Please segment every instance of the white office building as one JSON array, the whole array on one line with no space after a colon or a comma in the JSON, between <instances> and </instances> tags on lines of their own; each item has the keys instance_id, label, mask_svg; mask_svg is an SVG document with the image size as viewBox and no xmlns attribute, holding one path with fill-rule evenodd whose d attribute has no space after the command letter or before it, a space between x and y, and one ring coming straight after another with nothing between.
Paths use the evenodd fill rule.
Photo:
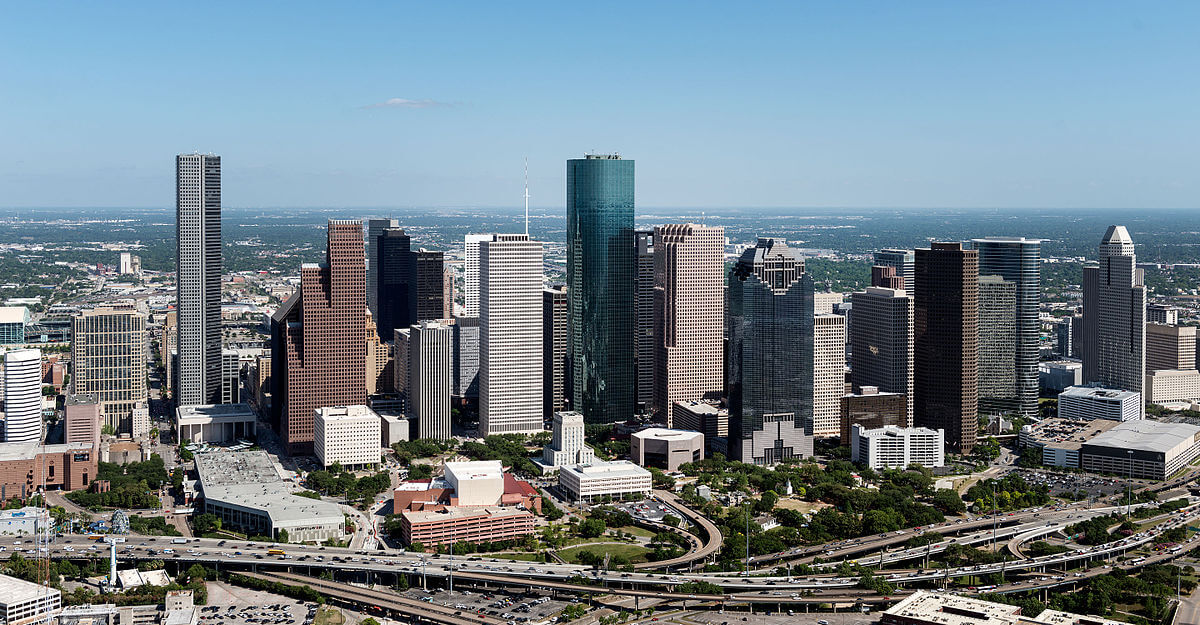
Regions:
<instances>
[{"instance_id":1,"label":"white office building","mask_svg":"<svg viewBox=\"0 0 1200 625\"><path fill-rule=\"evenodd\" d=\"M50 615L56 614L61 607L61 593L58 589L45 587L39 584L6 575L0 575L0 621L8 625L21 625L44 621Z\"/></svg>"},{"instance_id":2,"label":"white office building","mask_svg":"<svg viewBox=\"0 0 1200 625\"><path fill-rule=\"evenodd\" d=\"M530 240L526 234L497 234L480 243L480 304L479 431L481 436L517 433L535 433L543 431L542 392L543 379L542 338L543 325L542 312L542 243Z\"/></svg>"},{"instance_id":3,"label":"white office building","mask_svg":"<svg viewBox=\"0 0 1200 625\"><path fill-rule=\"evenodd\" d=\"M1200 399L1200 372L1195 369L1163 369L1149 372L1146 376L1146 400L1151 403L1162 405L1185 404Z\"/></svg>"},{"instance_id":4,"label":"white office building","mask_svg":"<svg viewBox=\"0 0 1200 625\"><path fill-rule=\"evenodd\" d=\"M645 496L652 490L652 478L649 471L629 461L619 460L617 461L598 461L592 463L561 467L558 474L558 486L570 499L578 501L593 501L608 496L618 500L627 494Z\"/></svg>"},{"instance_id":5,"label":"white office building","mask_svg":"<svg viewBox=\"0 0 1200 625\"><path fill-rule=\"evenodd\" d=\"M915 463L927 467L939 467L944 465L944 431L920 427L901 428L896 426L886 426L875 429L868 429L856 424L851 426L851 438L850 445L853 462L864 464L875 470L890 468L903 468Z\"/></svg>"},{"instance_id":6,"label":"white office building","mask_svg":"<svg viewBox=\"0 0 1200 625\"><path fill-rule=\"evenodd\" d=\"M223 444L253 437L256 433L256 415L248 404L236 404L181 406L176 409L176 427L180 440L186 440L192 443Z\"/></svg>"},{"instance_id":7,"label":"white office building","mask_svg":"<svg viewBox=\"0 0 1200 625\"><path fill-rule=\"evenodd\" d=\"M491 240L493 235L489 234L466 234L464 240L464 317L478 317L480 312L480 242Z\"/></svg>"},{"instance_id":8,"label":"white office building","mask_svg":"<svg viewBox=\"0 0 1200 625\"><path fill-rule=\"evenodd\" d=\"M452 504L460 506L494 506L500 502L504 493L504 472L500 460L486 461L445 462L444 467L444 479L455 492Z\"/></svg>"},{"instance_id":9,"label":"white office building","mask_svg":"<svg viewBox=\"0 0 1200 625\"><path fill-rule=\"evenodd\" d=\"M1143 410L1141 394L1136 392L1105 388L1077 386L1069 388L1058 395L1058 416L1063 419L1074 420L1107 419L1117 421L1128 421L1141 419Z\"/></svg>"},{"instance_id":10,"label":"white office building","mask_svg":"<svg viewBox=\"0 0 1200 625\"><path fill-rule=\"evenodd\" d=\"M322 466L328 467L336 463L346 468L364 468L376 466L380 463L381 421L378 415L366 405L351 405L353 406L322 407L314 410L314 452Z\"/></svg>"},{"instance_id":11,"label":"white office building","mask_svg":"<svg viewBox=\"0 0 1200 625\"><path fill-rule=\"evenodd\" d=\"M6 442L40 442L42 433L41 352L36 349L23 349L6 352L4 359L4 388L5 410L4 433Z\"/></svg>"},{"instance_id":12,"label":"white office building","mask_svg":"<svg viewBox=\"0 0 1200 625\"><path fill-rule=\"evenodd\" d=\"M845 395L846 363L846 317L838 314L819 314L814 317L813 416L813 436L824 438L840 436L840 409L841 397Z\"/></svg>"},{"instance_id":13,"label":"white office building","mask_svg":"<svg viewBox=\"0 0 1200 625\"><path fill-rule=\"evenodd\" d=\"M585 442L585 426L582 414L573 411L555 412L552 423L552 443L544 447L542 460L539 464L543 472L551 472L563 466L595 462L595 452Z\"/></svg>"}]
</instances>

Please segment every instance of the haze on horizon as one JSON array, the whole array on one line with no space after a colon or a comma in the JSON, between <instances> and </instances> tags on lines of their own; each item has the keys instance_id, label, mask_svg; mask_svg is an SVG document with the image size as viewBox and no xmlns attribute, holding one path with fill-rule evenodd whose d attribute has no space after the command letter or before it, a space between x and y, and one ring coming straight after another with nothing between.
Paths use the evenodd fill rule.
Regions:
<instances>
[{"instance_id":1,"label":"haze on horizon","mask_svg":"<svg viewBox=\"0 0 1200 625\"><path fill-rule=\"evenodd\" d=\"M284 5L215 2L203 6L146 4L7 5L0 33L0 207L166 207L174 204L174 154L198 150L222 155L224 203L232 207L482 207L519 205L527 156L534 207L562 206L566 159L613 150L637 161L638 205L652 209L744 207L791 209L830 207L1194 208L1200 187L1194 172L1200 153L1198 4L1042 3L801 4L637 3L442 6L368 2L346 10L315 2Z\"/></svg>"}]
</instances>

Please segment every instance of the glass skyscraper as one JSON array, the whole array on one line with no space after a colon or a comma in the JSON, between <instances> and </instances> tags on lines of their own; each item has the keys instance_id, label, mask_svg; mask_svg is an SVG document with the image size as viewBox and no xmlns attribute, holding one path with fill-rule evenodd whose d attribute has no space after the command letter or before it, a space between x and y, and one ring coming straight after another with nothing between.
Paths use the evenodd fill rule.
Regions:
<instances>
[{"instance_id":1,"label":"glass skyscraper","mask_svg":"<svg viewBox=\"0 0 1200 625\"><path fill-rule=\"evenodd\" d=\"M980 355L982 359L990 351L985 349L989 340L994 342L1007 333L999 331L1011 324L1015 329L1015 345L1009 346L997 353L1015 355L1012 363L1003 365L1004 369L1015 368L1015 392L992 393L989 379L996 377L985 373L1001 363L980 363L980 408L989 413L1016 413L1023 417L1036 417L1038 413L1039 381L1039 354L1040 252L1041 240L1024 238L990 237L972 240L972 247L979 251L980 302L984 303L984 277L997 276L1015 289L1015 305L1008 320L1000 320L991 315L992 321L985 321L986 314L981 309L980 324ZM989 282L989 289L995 283Z\"/></svg>"},{"instance_id":2,"label":"glass skyscraper","mask_svg":"<svg viewBox=\"0 0 1200 625\"><path fill-rule=\"evenodd\" d=\"M618 155L589 155L582 159L572 159L567 161L567 277L568 281L570 354L573 373L573 408L584 415L586 422L614 422L628 420L635 413L634 324L634 288L636 276L636 249L634 243L634 161L621 159Z\"/></svg>"}]
</instances>

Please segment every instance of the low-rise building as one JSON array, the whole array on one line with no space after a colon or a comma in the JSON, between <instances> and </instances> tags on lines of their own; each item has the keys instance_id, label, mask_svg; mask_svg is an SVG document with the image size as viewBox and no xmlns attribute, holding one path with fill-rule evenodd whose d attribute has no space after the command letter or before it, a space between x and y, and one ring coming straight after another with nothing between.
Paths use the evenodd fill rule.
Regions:
<instances>
[{"instance_id":1,"label":"low-rise building","mask_svg":"<svg viewBox=\"0 0 1200 625\"><path fill-rule=\"evenodd\" d=\"M0 621L8 625L23 625L43 620L46 616L57 612L61 607L61 592L57 589L5 575L0 575Z\"/></svg>"},{"instance_id":2,"label":"low-rise building","mask_svg":"<svg viewBox=\"0 0 1200 625\"><path fill-rule=\"evenodd\" d=\"M631 460L642 467L653 467L669 471L677 471L682 464L697 462L703 459L705 446L703 434L697 431L659 428L650 428L631 434Z\"/></svg>"},{"instance_id":3,"label":"low-rise building","mask_svg":"<svg viewBox=\"0 0 1200 625\"><path fill-rule=\"evenodd\" d=\"M652 478L650 472L629 461L598 461L592 463L561 467L558 474L558 485L571 500L593 501L607 496L619 499L627 494L646 495L652 490Z\"/></svg>"},{"instance_id":4,"label":"low-rise building","mask_svg":"<svg viewBox=\"0 0 1200 625\"><path fill-rule=\"evenodd\" d=\"M380 414L380 423L382 442L383 447L388 448L397 443L402 442L410 441L410 421L402 416L386 414Z\"/></svg>"},{"instance_id":5,"label":"low-rise building","mask_svg":"<svg viewBox=\"0 0 1200 625\"><path fill-rule=\"evenodd\" d=\"M1068 388L1082 384L1082 363L1078 361L1062 360L1063 361L1044 362L1039 364L1039 383L1042 388L1049 389L1056 392L1062 392Z\"/></svg>"},{"instance_id":6,"label":"low-rise building","mask_svg":"<svg viewBox=\"0 0 1200 625\"><path fill-rule=\"evenodd\" d=\"M229 404L182 406L176 407L176 426L180 439L196 443L219 444L232 443L239 439L253 438L256 431L256 415L247 403Z\"/></svg>"},{"instance_id":7,"label":"low-rise building","mask_svg":"<svg viewBox=\"0 0 1200 625\"><path fill-rule=\"evenodd\" d=\"M1141 394L1136 392L1096 387L1077 386L1068 388L1058 395L1058 416L1063 419L1071 420L1094 419L1107 419L1117 421L1127 421L1141 419L1143 408Z\"/></svg>"},{"instance_id":8,"label":"low-rise building","mask_svg":"<svg viewBox=\"0 0 1200 625\"><path fill-rule=\"evenodd\" d=\"M1200 456L1200 427L1184 423L1168 423L1150 420L1136 420L1122 423L1084 443L1080 451L1081 468L1088 471L1159 480L1165 479Z\"/></svg>"},{"instance_id":9,"label":"low-rise building","mask_svg":"<svg viewBox=\"0 0 1200 625\"><path fill-rule=\"evenodd\" d=\"M937 467L944 466L944 431L920 427L901 428L896 426L886 426L875 429L867 429L860 425L855 425L851 427L850 447L853 461L877 470L888 468L903 468L913 464L919 464L925 467Z\"/></svg>"},{"instance_id":10,"label":"low-rise building","mask_svg":"<svg viewBox=\"0 0 1200 625\"><path fill-rule=\"evenodd\" d=\"M458 542L493 542L520 538L535 533L535 516L526 510L510 507L452 507L434 511L402 511L401 516L402 540L407 546L419 541L426 548Z\"/></svg>"},{"instance_id":11,"label":"low-rise building","mask_svg":"<svg viewBox=\"0 0 1200 625\"><path fill-rule=\"evenodd\" d=\"M1161 369L1149 372L1146 376L1145 389L1147 402L1160 405L1187 404L1200 398L1200 371L1193 369Z\"/></svg>"},{"instance_id":12,"label":"low-rise building","mask_svg":"<svg viewBox=\"0 0 1200 625\"><path fill-rule=\"evenodd\" d=\"M1120 422L1106 419L1076 420L1054 418L1023 426L1018 436L1019 445L1023 448L1028 447L1041 449L1041 461L1043 465L1070 468L1080 468L1080 450L1084 444L1096 436L1116 427Z\"/></svg>"},{"instance_id":13,"label":"low-rise building","mask_svg":"<svg viewBox=\"0 0 1200 625\"><path fill-rule=\"evenodd\" d=\"M1118 621L1045 609L1035 616L1021 614L1021 607L1012 605L996 603L949 593L937 593L921 590L917 590L883 613L880 620L883 625L1122 625Z\"/></svg>"},{"instance_id":14,"label":"low-rise building","mask_svg":"<svg viewBox=\"0 0 1200 625\"><path fill-rule=\"evenodd\" d=\"M477 506L496 506L500 501L504 492L504 472L500 461L447 462L444 466L445 481L454 492L453 505L466 507Z\"/></svg>"},{"instance_id":15,"label":"low-rise building","mask_svg":"<svg viewBox=\"0 0 1200 625\"><path fill-rule=\"evenodd\" d=\"M360 469L379 465L381 454L381 418L365 404L351 406L323 407L314 410L314 453L323 467L339 464L345 468Z\"/></svg>"},{"instance_id":16,"label":"low-rise building","mask_svg":"<svg viewBox=\"0 0 1200 625\"><path fill-rule=\"evenodd\" d=\"M33 535L39 525L44 528L50 527L51 518L48 511L38 507L28 506L18 509L0 510L0 535Z\"/></svg>"},{"instance_id":17,"label":"low-rise building","mask_svg":"<svg viewBox=\"0 0 1200 625\"><path fill-rule=\"evenodd\" d=\"M74 490L86 488L97 475L99 458L95 446L90 443L77 443L42 445L35 442L22 443L0 443L0 501L6 501L15 497L26 498L44 485L49 489Z\"/></svg>"},{"instance_id":18,"label":"low-rise building","mask_svg":"<svg viewBox=\"0 0 1200 625\"><path fill-rule=\"evenodd\" d=\"M719 453L726 454L729 432L729 417L728 410L720 406L717 402L701 400L702 401L679 401L674 404L672 410L673 425L676 429L697 431L703 434L707 454Z\"/></svg>"}]
</instances>

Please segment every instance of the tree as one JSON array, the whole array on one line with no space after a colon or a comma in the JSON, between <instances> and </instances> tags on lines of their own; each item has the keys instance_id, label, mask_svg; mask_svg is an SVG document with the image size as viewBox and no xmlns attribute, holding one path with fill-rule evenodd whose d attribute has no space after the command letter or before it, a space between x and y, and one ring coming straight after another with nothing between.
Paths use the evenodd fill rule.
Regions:
<instances>
[{"instance_id":1,"label":"tree","mask_svg":"<svg viewBox=\"0 0 1200 625\"><path fill-rule=\"evenodd\" d=\"M663 516L662 522L667 525L674 527L679 527L681 520L680 518L674 515L667 514Z\"/></svg>"},{"instance_id":2,"label":"tree","mask_svg":"<svg viewBox=\"0 0 1200 625\"><path fill-rule=\"evenodd\" d=\"M564 607L561 613L562 621L571 621L579 619L586 615L588 609L585 605L578 603L573 603Z\"/></svg>"},{"instance_id":3,"label":"tree","mask_svg":"<svg viewBox=\"0 0 1200 625\"><path fill-rule=\"evenodd\" d=\"M286 543L289 542L289 535L286 529L278 529L276 534L278 542Z\"/></svg>"},{"instance_id":4,"label":"tree","mask_svg":"<svg viewBox=\"0 0 1200 625\"><path fill-rule=\"evenodd\" d=\"M578 532L579 536L583 538L595 538L600 536L606 531L607 527L604 521L598 518L590 518L584 520L579 523Z\"/></svg>"},{"instance_id":5,"label":"tree","mask_svg":"<svg viewBox=\"0 0 1200 625\"><path fill-rule=\"evenodd\" d=\"M965 505L962 499L957 492L951 489L938 489L935 493L933 499L933 505L946 514L962 514L965 510Z\"/></svg>"},{"instance_id":6,"label":"tree","mask_svg":"<svg viewBox=\"0 0 1200 625\"><path fill-rule=\"evenodd\" d=\"M412 541L408 547L408 551L419 552L425 552L426 548L421 541Z\"/></svg>"},{"instance_id":7,"label":"tree","mask_svg":"<svg viewBox=\"0 0 1200 625\"><path fill-rule=\"evenodd\" d=\"M194 525L196 533L202 535L220 531L222 524L221 518L214 514L210 513L206 513L197 516L194 521Z\"/></svg>"},{"instance_id":8,"label":"tree","mask_svg":"<svg viewBox=\"0 0 1200 625\"><path fill-rule=\"evenodd\" d=\"M756 504L756 511L760 513L767 513L773 510L779 499L778 494L768 489L767 491L763 492L760 498Z\"/></svg>"}]
</instances>

